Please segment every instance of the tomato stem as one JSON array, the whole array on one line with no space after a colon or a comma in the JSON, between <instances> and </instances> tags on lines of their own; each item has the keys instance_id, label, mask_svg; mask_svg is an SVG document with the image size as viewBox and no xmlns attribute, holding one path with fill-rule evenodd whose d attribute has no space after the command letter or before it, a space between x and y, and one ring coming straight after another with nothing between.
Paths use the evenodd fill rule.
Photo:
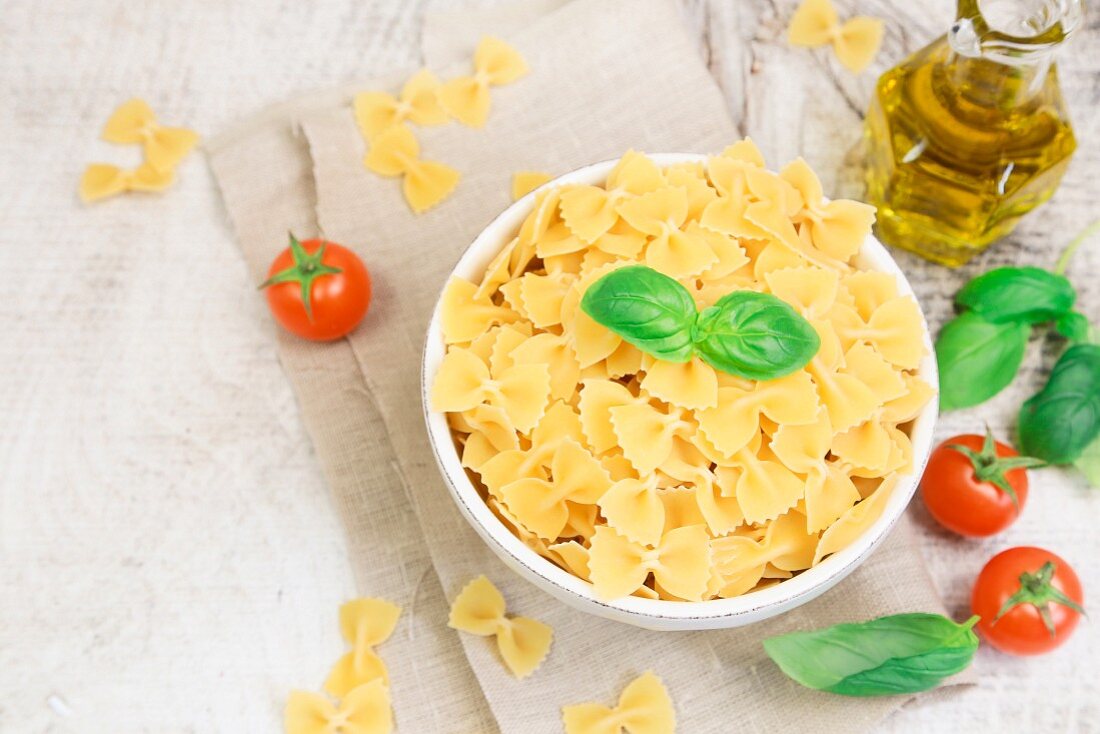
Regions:
<instances>
[{"instance_id":1,"label":"tomato stem","mask_svg":"<svg viewBox=\"0 0 1100 734\"><path fill-rule=\"evenodd\" d=\"M295 282L300 284L301 292L301 299L309 321L313 323L312 304L312 284L319 277L341 273L341 269L325 265L322 261L327 243L323 240L315 253L309 254L292 232L288 232L289 238L289 248L294 264L270 277L258 287L262 289L281 283Z\"/></svg>"},{"instance_id":2,"label":"tomato stem","mask_svg":"<svg viewBox=\"0 0 1100 734\"><path fill-rule=\"evenodd\" d=\"M1057 635L1050 609L1050 603L1056 603L1074 610L1086 617L1086 612L1080 605L1054 586L1052 582L1057 567L1053 561L1047 561L1035 572L1022 572L1019 577L1020 589L1006 600L992 621L993 625L1010 611L1021 604L1029 604L1035 607L1044 625L1053 639Z\"/></svg>"},{"instance_id":3,"label":"tomato stem","mask_svg":"<svg viewBox=\"0 0 1100 734\"><path fill-rule=\"evenodd\" d=\"M961 453L969 459L976 478L980 481L992 484L1009 496L1018 514L1020 508L1017 493L1007 478L1006 472L1021 468L1034 468L1045 466L1045 462L1039 459L1025 456L1005 457L998 456L995 441L991 430L987 425L985 438L981 450L977 452L962 444L948 444L947 447Z\"/></svg>"}]
</instances>

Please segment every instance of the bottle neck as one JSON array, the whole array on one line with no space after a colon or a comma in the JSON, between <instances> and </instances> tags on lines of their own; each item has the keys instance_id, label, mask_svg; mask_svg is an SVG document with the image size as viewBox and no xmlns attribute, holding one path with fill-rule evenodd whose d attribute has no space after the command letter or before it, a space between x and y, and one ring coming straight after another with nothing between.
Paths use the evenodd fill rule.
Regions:
<instances>
[{"instance_id":1,"label":"bottle neck","mask_svg":"<svg viewBox=\"0 0 1100 734\"><path fill-rule=\"evenodd\" d=\"M947 36L951 51L946 63L948 79L976 105L1009 108L1025 104L1042 90L1057 50L1069 37L1080 23L1082 11L1081 0L958 0L957 18Z\"/></svg>"}]
</instances>

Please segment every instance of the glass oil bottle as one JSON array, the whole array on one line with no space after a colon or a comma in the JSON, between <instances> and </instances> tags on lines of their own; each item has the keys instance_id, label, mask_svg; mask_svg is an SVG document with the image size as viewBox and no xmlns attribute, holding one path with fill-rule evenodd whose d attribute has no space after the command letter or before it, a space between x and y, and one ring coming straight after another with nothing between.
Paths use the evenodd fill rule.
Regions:
<instances>
[{"instance_id":1,"label":"glass oil bottle","mask_svg":"<svg viewBox=\"0 0 1100 734\"><path fill-rule=\"evenodd\" d=\"M879 78L866 122L868 201L878 208L877 233L882 241L947 265L959 266L1013 229L1021 217L1054 194L1076 145L1053 61L1054 52L1081 23L1082 0L958 0L956 20L948 33Z\"/></svg>"}]
</instances>

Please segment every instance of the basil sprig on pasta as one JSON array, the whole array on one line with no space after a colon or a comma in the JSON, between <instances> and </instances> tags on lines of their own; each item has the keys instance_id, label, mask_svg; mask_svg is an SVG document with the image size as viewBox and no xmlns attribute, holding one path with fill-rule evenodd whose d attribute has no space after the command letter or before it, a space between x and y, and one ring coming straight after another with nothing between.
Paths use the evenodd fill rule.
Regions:
<instances>
[{"instance_id":1,"label":"basil sprig on pasta","mask_svg":"<svg viewBox=\"0 0 1100 734\"><path fill-rule=\"evenodd\" d=\"M585 293L580 306L587 315L645 353L663 361L684 363L697 356L716 370L754 380L776 379L790 374L806 365L819 350L820 340L812 325L788 304L773 295L747 290L731 292L700 312L688 290L674 279L646 266L636 265L617 269L599 279Z\"/></svg>"},{"instance_id":2,"label":"basil sprig on pasta","mask_svg":"<svg viewBox=\"0 0 1100 734\"><path fill-rule=\"evenodd\" d=\"M980 642L972 629L979 619L976 615L960 625L941 615L925 613L907 613L882 617L864 622L840 624L822 629L787 634L763 640L765 651L787 676L804 686L841 695L861 697L916 693L937 686L944 678L963 671L971 662Z\"/></svg>"}]
</instances>

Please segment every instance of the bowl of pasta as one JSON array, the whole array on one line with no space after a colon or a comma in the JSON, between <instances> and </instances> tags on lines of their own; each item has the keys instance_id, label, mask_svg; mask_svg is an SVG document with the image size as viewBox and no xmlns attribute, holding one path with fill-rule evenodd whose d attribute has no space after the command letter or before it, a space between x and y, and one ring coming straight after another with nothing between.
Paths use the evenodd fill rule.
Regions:
<instances>
[{"instance_id":1,"label":"bowl of pasta","mask_svg":"<svg viewBox=\"0 0 1100 734\"><path fill-rule=\"evenodd\" d=\"M437 303L426 338L421 382L428 435L445 482L462 514L498 557L521 575L574 608L649 629L680 630L736 627L774 616L819 596L856 568L886 536L911 499L930 449L937 412L937 375L927 325L904 274L871 232L874 209L858 202L826 199L814 172L800 159L772 173L751 141L744 139L715 156L630 153L568 173L523 196L492 221L462 254Z\"/></svg>"}]
</instances>

